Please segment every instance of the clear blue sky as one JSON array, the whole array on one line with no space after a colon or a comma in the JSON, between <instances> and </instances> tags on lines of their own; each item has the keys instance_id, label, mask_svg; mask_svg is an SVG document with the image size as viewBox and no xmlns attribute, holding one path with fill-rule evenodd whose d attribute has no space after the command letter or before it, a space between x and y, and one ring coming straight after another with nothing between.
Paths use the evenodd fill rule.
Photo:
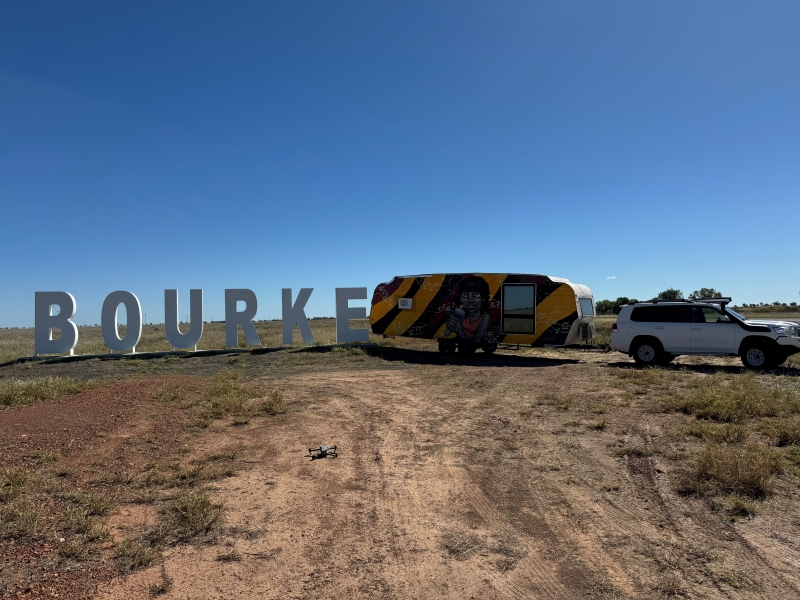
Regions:
<instances>
[{"instance_id":1,"label":"clear blue sky","mask_svg":"<svg viewBox=\"0 0 800 600\"><path fill-rule=\"evenodd\" d=\"M800 301L800 34L800 2L636 2L156 2L7 2L0 5L0 202L1 211L0 326L31 326L35 290L69 290L78 300L77 323L99 323L102 300L120 288L138 294L149 321L163 321L163 289L179 288L184 315L190 287L205 289L206 317L222 318L225 287L251 287L259 297L258 318L278 318L281 287L314 287L308 316L334 314L334 287L373 286L398 274L471 271L544 273L591 286L596 298L651 297L660 289L714 287L740 302Z\"/></svg>"}]
</instances>

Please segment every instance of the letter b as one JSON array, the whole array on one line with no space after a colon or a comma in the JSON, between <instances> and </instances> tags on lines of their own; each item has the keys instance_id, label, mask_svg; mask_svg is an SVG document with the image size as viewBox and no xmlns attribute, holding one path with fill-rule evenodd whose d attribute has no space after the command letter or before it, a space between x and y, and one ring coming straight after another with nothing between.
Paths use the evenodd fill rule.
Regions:
<instances>
[{"instance_id":1,"label":"letter b","mask_svg":"<svg viewBox=\"0 0 800 600\"><path fill-rule=\"evenodd\" d=\"M74 298L71 294L64 292L35 292L35 345L34 354L59 354L69 352L70 355L74 355L74 349L78 340L78 328L72 320L76 310L76 303ZM52 339L52 329L60 329L61 337L56 340ZM56 304L61 309L58 315L52 315L52 308Z\"/></svg>"}]
</instances>

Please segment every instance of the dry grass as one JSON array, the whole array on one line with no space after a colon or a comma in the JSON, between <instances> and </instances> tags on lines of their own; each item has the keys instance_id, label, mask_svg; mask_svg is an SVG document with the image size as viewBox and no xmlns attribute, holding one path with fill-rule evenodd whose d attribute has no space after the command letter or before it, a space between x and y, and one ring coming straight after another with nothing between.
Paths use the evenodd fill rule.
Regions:
<instances>
[{"instance_id":1,"label":"dry grass","mask_svg":"<svg viewBox=\"0 0 800 600\"><path fill-rule=\"evenodd\" d=\"M769 383L753 372L732 376L719 372L710 376L697 378L689 394L682 397L674 397L664 402L667 410L676 410L702 418L723 422L740 423L753 418L782 416L800 412L800 394Z\"/></svg>"},{"instance_id":2,"label":"dry grass","mask_svg":"<svg viewBox=\"0 0 800 600\"><path fill-rule=\"evenodd\" d=\"M145 568L159 561L161 552L164 547L190 541L194 538L208 533L219 523L223 510L223 504L212 502L209 490L199 489L184 489L159 509L160 519L157 524L141 531L135 536L128 539L116 546L116 567L123 572L129 572Z\"/></svg>"},{"instance_id":3,"label":"dry grass","mask_svg":"<svg viewBox=\"0 0 800 600\"><path fill-rule=\"evenodd\" d=\"M722 574L723 579L732 587L735 589L758 589L761 587L755 579L740 571L727 571Z\"/></svg>"},{"instance_id":4,"label":"dry grass","mask_svg":"<svg viewBox=\"0 0 800 600\"><path fill-rule=\"evenodd\" d=\"M27 405L81 392L98 387L104 383L96 380L78 381L68 377L57 377L48 376L38 378L22 380L0 380L0 407Z\"/></svg>"},{"instance_id":5,"label":"dry grass","mask_svg":"<svg viewBox=\"0 0 800 600\"><path fill-rule=\"evenodd\" d=\"M729 514L732 521L747 517L752 517L756 515L759 509L759 503L750 498L740 496L736 494L731 494L718 503L720 507L724 509Z\"/></svg>"},{"instance_id":6,"label":"dry grass","mask_svg":"<svg viewBox=\"0 0 800 600\"><path fill-rule=\"evenodd\" d=\"M496 565L501 572L505 572L514 568L521 559L528 555L528 549L509 531L507 531L495 536L494 544L490 545L490 550L499 556Z\"/></svg>"},{"instance_id":7,"label":"dry grass","mask_svg":"<svg viewBox=\"0 0 800 600\"><path fill-rule=\"evenodd\" d=\"M773 490L774 477L782 472L782 456L771 448L755 444L740 446L731 446L724 444L707 444L700 451L689 471L685 473L678 483L679 490L685 493L698 493L703 494L724 492L733 493L752 498L762 498Z\"/></svg>"},{"instance_id":8,"label":"dry grass","mask_svg":"<svg viewBox=\"0 0 800 600\"><path fill-rule=\"evenodd\" d=\"M286 401L282 393L278 390L272 390L260 405L258 410L268 415L275 415L287 413L288 407Z\"/></svg>"},{"instance_id":9,"label":"dry grass","mask_svg":"<svg viewBox=\"0 0 800 600\"><path fill-rule=\"evenodd\" d=\"M6 469L3 475L0 479L0 502L7 502L12 500L19 496L25 488L30 475L29 471L21 467Z\"/></svg>"},{"instance_id":10,"label":"dry grass","mask_svg":"<svg viewBox=\"0 0 800 600\"><path fill-rule=\"evenodd\" d=\"M172 590L174 583L174 578L168 575L164 566L162 564L159 580L149 585L149 593L151 597L156 597L168 593Z\"/></svg>"},{"instance_id":11,"label":"dry grass","mask_svg":"<svg viewBox=\"0 0 800 600\"><path fill-rule=\"evenodd\" d=\"M782 419L773 423L766 423L763 427L766 433L775 439L778 446L787 446L791 445L800 446L800 419L796 416L789 419Z\"/></svg>"},{"instance_id":12,"label":"dry grass","mask_svg":"<svg viewBox=\"0 0 800 600\"><path fill-rule=\"evenodd\" d=\"M655 589L666 597L671 597L684 596L686 591L685 585L679 574L675 572L668 572L660 577L655 586Z\"/></svg>"},{"instance_id":13,"label":"dry grass","mask_svg":"<svg viewBox=\"0 0 800 600\"><path fill-rule=\"evenodd\" d=\"M242 556L239 552L234 549L232 549L227 552L217 555L216 560L223 562L237 562L242 560Z\"/></svg>"},{"instance_id":14,"label":"dry grass","mask_svg":"<svg viewBox=\"0 0 800 600\"><path fill-rule=\"evenodd\" d=\"M207 533L218 521L222 513L223 505L212 502L209 491L203 490L187 490L179 494L162 509L163 523L167 529L167 538L176 541L185 541L201 534Z\"/></svg>"},{"instance_id":15,"label":"dry grass","mask_svg":"<svg viewBox=\"0 0 800 600\"><path fill-rule=\"evenodd\" d=\"M725 423L721 424L710 421L702 420L698 420L690 424L683 429L684 434L700 438L707 442L732 444L742 442L747 438L748 432L744 426L732 423Z\"/></svg>"},{"instance_id":16,"label":"dry grass","mask_svg":"<svg viewBox=\"0 0 800 600\"><path fill-rule=\"evenodd\" d=\"M166 381L154 394L154 398L167 402L176 403L189 414L191 427L198 429L205 429L216 419L232 416L234 425L247 424L253 416L260 413L271 415L283 413L288 409L280 391L273 390L262 400L264 391L260 385L252 381L243 380L240 371L226 370L213 376L207 386L189 387L178 381Z\"/></svg>"},{"instance_id":17,"label":"dry grass","mask_svg":"<svg viewBox=\"0 0 800 600\"><path fill-rule=\"evenodd\" d=\"M99 553L102 544L109 536L105 518L114 507L108 500L98 496L76 492L54 480L45 472L17 468L12 470L7 470L0 481L0 541L11 540L18 542L34 542L55 538L62 544L59 549L61 556L73 560L84 561Z\"/></svg>"}]
</instances>

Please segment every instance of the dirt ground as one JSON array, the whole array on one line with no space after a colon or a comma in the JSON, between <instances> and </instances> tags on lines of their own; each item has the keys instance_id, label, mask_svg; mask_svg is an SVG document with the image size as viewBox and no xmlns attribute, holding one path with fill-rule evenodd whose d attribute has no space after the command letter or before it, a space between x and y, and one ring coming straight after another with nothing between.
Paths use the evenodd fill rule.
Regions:
<instances>
[{"instance_id":1,"label":"dirt ground","mask_svg":"<svg viewBox=\"0 0 800 600\"><path fill-rule=\"evenodd\" d=\"M632 361L618 354L553 351L443 359L421 344L416 348L382 348L369 352L281 352L267 355L166 361L118 361L7 367L0 376L7 379L56 375L84 379L117 375L99 387L44 403L0 410L0 445L5 466L28 465L47 448L59 451L50 468L76 489L104 490L114 507L107 520L110 536L97 556L81 562L59 560L56 539L1 544L0 597L194 598L451 598L455 599L686 598L800 598L800 480L794 470L784 470L754 516L733 520L713 497L680 494L674 482L703 442L679 432L694 417L662 409L663 397L684 393L691 382L717 371L737 376L741 366L727 359L682 359L652 376L632 368ZM203 484L222 509L219 520L200 537L165 545L151 566L123 574L114 564L120 543L159 521L159 506L178 490L155 483L152 498L132 497L133 481L161 460L184 464L232 448L232 471ZM159 390L178 389L194 395L219 371L235 371L264 390L279 390L289 410L237 423L225 415L204 428L190 427L180 402L167 400ZM310 461L307 449L322 443L338 446L339 458ZM798 391L796 368L764 376Z\"/></svg>"}]
</instances>

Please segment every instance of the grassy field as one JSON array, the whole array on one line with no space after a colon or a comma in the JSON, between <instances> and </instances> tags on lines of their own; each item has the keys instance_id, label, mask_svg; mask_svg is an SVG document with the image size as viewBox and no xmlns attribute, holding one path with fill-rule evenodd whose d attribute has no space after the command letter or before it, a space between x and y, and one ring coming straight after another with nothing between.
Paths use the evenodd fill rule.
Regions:
<instances>
[{"instance_id":1,"label":"grassy field","mask_svg":"<svg viewBox=\"0 0 800 600\"><path fill-rule=\"evenodd\" d=\"M0 364L21 357L32 356L34 347L34 329L0 329ZM97 354L110 353L103 340L100 327L79 327L79 341L75 350L75 354ZM142 337L137 347L137 352L152 352L173 350L167 340L163 325L145 325L142 331ZM263 347L282 347L282 326L280 321L263 321L254 323ZM205 323L202 339L198 345L199 350L225 348L225 323ZM316 343L320 345L334 344L336 339L335 319L314 319L309 321ZM600 315L595 318L597 343L609 343L611 326L617 319L617 315ZM766 318L800 322L799 313L743 313L749 318ZM386 345L404 346L408 345L408 340L401 338L387 338L370 334L370 342ZM369 320L353 320L350 328L369 328ZM298 328L295 327L293 338L295 348L303 345ZM244 335L240 330L238 336L239 347L248 348ZM124 336L125 328L121 326L119 335Z\"/></svg>"},{"instance_id":2,"label":"grassy field","mask_svg":"<svg viewBox=\"0 0 800 600\"><path fill-rule=\"evenodd\" d=\"M32 356L34 349L34 329L0 329L0 363L26 356ZM137 352L148 352L169 351L173 349L167 340L164 325L144 325L142 331L142 337L136 348ZM79 327L79 336L75 354L98 354L109 353L109 348L104 344L100 327ZM205 323L198 350L225 348L225 323ZM262 321L254 323L263 347L278 347L282 345L282 325L280 321ZM309 321L316 343L322 345L334 344L336 338L335 319L314 319ZM352 320L350 328L368 328L369 324L367 320ZM293 339L295 346L301 346L302 342L299 329L295 327ZM238 337L239 347L248 348L244 335L240 329ZM370 340L374 342L382 341L384 337L371 335ZM124 337L125 328L120 326L120 336Z\"/></svg>"}]
</instances>

